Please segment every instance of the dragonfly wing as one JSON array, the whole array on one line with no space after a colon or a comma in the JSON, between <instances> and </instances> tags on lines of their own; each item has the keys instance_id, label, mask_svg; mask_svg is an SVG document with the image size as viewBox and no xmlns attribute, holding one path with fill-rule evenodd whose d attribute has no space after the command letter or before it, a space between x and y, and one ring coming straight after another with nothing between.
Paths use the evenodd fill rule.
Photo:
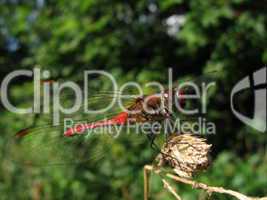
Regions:
<instances>
[{"instance_id":1,"label":"dragonfly wing","mask_svg":"<svg viewBox=\"0 0 267 200\"><path fill-rule=\"evenodd\" d=\"M93 134L79 134L72 137L68 137L64 136L64 119L69 118L75 121L73 125L77 123L87 123L85 124L95 123L115 116L122 112L121 105L116 102L116 105L112 106L108 111L101 114L96 114L84 113L82 109L73 114L61 116L60 124L57 126L52 126L52 116L48 115L39 119L35 128L25 129L19 132L8 141L4 152L8 159L16 164L41 166L56 165L62 165L80 163L98 163L108 155L112 154L111 150L113 146L120 146L119 141L126 137L126 141L130 140L127 134L124 130L129 128L121 126L120 136L123 135L119 140L113 136L118 134L116 130L111 131L106 129L103 130L101 126L95 129ZM122 97L117 94L100 94L92 96L88 100L88 104L91 108L96 109L115 97ZM126 108L135 102L135 98L129 98L129 96L121 102ZM139 141L139 138L145 138L139 135L134 141Z\"/></svg>"},{"instance_id":2,"label":"dragonfly wing","mask_svg":"<svg viewBox=\"0 0 267 200\"><path fill-rule=\"evenodd\" d=\"M61 127L52 127L39 130L33 129L26 135L22 137L13 137L8 142L5 149L5 156L7 157L13 162L20 165L44 166L59 165L64 165L82 163L87 163L95 165L101 162L104 158L112 156L112 152L122 145L121 143L123 140L137 144L146 140L141 134L127 133L125 127L114 126L111 130L96 129L89 134L82 134L69 137L64 136ZM135 138L132 140L129 138Z\"/></svg>"}]
</instances>

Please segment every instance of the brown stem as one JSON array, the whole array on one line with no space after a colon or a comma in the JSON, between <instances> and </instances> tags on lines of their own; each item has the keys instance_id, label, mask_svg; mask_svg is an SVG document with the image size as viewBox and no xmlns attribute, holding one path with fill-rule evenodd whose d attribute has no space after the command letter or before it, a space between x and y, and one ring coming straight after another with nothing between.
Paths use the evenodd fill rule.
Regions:
<instances>
[{"instance_id":1,"label":"brown stem","mask_svg":"<svg viewBox=\"0 0 267 200\"><path fill-rule=\"evenodd\" d=\"M193 188L198 189L202 189L209 193L210 194L215 192L216 193L227 194L236 198L240 200L267 200L267 197L261 197L263 198L255 197L250 197L236 191L231 190L220 187L209 186L206 184L198 182L188 179L177 176L170 173L162 173L162 171L158 169L154 169L152 166L148 165L147 165L144 167L146 171L150 171L155 173L156 174L161 175L161 177L164 184L167 183L167 185L166 189L168 189L176 198L177 199L181 199L179 196L171 186L170 188L167 186L170 186L167 181L163 178L162 177L163 176L167 177L177 182L178 182L193 186Z\"/></svg>"}]
</instances>

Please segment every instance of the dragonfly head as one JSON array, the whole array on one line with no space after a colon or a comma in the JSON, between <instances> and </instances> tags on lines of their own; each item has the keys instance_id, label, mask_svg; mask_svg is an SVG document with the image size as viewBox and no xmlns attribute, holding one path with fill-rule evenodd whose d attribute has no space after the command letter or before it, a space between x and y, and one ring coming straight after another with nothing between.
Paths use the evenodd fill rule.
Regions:
<instances>
[{"instance_id":1,"label":"dragonfly head","mask_svg":"<svg viewBox=\"0 0 267 200\"><path fill-rule=\"evenodd\" d=\"M185 92L182 90L178 90L174 89L171 91L165 91L163 95L164 101L166 105L171 105L173 109L171 110L178 111L179 111L179 108L185 108L186 104L186 103L185 99L186 100L183 95L185 95Z\"/></svg>"}]
</instances>

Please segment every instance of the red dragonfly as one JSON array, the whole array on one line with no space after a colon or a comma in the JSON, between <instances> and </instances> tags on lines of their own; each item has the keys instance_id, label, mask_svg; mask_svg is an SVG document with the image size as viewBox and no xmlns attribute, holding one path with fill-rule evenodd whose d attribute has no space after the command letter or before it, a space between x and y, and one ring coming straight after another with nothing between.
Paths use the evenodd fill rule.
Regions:
<instances>
[{"instance_id":1,"label":"red dragonfly","mask_svg":"<svg viewBox=\"0 0 267 200\"><path fill-rule=\"evenodd\" d=\"M103 127L113 127L120 126L124 129L129 125L146 123L161 122L172 117L173 112L170 111L168 105L171 101L171 97L175 98L182 95L184 91L177 91L175 87L171 90L166 90L159 94L147 95L128 99L126 110L114 113L109 117L105 119L97 119L96 115L90 116L86 116L86 122L80 121L75 121L74 126L63 131L63 124L56 126L46 125L33 128L27 128L19 131L11 141L7 144L6 152L7 156L18 163L22 164L37 165L52 165L71 164L83 162L93 163L101 160L112 151L110 138L115 134L104 134ZM92 104L101 104L101 100L105 99L105 100L116 97L121 97L121 94L102 94L104 93L91 97L88 101ZM123 140L129 140L130 134L124 135L123 133L124 137L119 137L113 140L112 143L119 143ZM139 145L143 143L143 139L138 139L132 140L131 145ZM182 106L186 105L184 99L178 97L178 103ZM95 133L87 134L89 131L96 130L101 129L100 133ZM149 134L148 136L154 138L154 135Z\"/></svg>"}]
</instances>

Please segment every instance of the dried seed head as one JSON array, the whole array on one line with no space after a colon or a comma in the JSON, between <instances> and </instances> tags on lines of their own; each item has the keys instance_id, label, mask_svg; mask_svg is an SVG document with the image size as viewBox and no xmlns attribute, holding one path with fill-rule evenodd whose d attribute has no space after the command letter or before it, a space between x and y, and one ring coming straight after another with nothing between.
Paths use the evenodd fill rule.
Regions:
<instances>
[{"instance_id":1,"label":"dried seed head","mask_svg":"<svg viewBox=\"0 0 267 200\"><path fill-rule=\"evenodd\" d=\"M176 135L170 138L163 146L161 150L161 154L158 157L159 162L158 165L161 166L165 164L171 166L176 174L182 177L191 178L196 172L207 169L209 165L210 161L209 156L209 152L212 145L206 144L206 139L197 137L190 134L183 134L181 135Z\"/></svg>"}]
</instances>

